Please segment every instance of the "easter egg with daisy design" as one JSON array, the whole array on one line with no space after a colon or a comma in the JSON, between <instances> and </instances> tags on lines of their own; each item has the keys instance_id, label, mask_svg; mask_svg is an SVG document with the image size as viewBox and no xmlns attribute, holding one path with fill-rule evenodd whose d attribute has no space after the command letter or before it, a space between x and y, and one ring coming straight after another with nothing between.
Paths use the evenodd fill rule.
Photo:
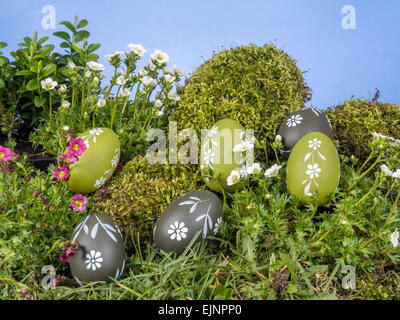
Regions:
<instances>
[{"instance_id":1,"label":"easter egg with daisy design","mask_svg":"<svg viewBox=\"0 0 400 320\"><path fill-rule=\"evenodd\" d=\"M79 249L74 256L69 258L69 263L73 277L80 285L91 282L100 281L111 282L113 279L118 280L124 272L125 268L126 256L123 238L122 234L112 218L106 215L97 213L92 213L81 219L74 229L72 236L71 241L79 243Z\"/></svg>"},{"instance_id":2,"label":"easter egg with daisy design","mask_svg":"<svg viewBox=\"0 0 400 320\"><path fill-rule=\"evenodd\" d=\"M302 137L311 132L319 132L323 133L332 139L332 128L329 119L322 111L312 107L305 107L290 114L282 123L277 134L282 138L283 148L279 150L283 157L287 159L296 144Z\"/></svg>"},{"instance_id":3,"label":"easter egg with daisy design","mask_svg":"<svg viewBox=\"0 0 400 320\"><path fill-rule=\"evenodd\" d=\"M211 190L218 192L232 192L240 186L239 182L243 175L247 175L246 157L252 154L254 146L254 138L246 136L244 129L238 121L230 119L223 119L214 124L214 126L204 134L202 143L200 164L203 177L206 184Z\"/></svg>"},{"instance_id":4,"label":"easter egg with daisy design","mask_svg":"<svg viewBox=\"0 0 400 320\"><path fill-rule=\"evenodd\" d=\"M154 241L157 247L168 252L175 252L180 253L188 247L194 237L200 232L200 234L193 243L194 244L206 239L209 236L215 236L219 230L222 220L222 202L214 193L204 190L190 192L180 197L171 203L160 216L157 220L154 228L153 235Z\"/></svg>"},{"instance_id":5,"label":"easter egg with daisy design","mask_svg":"<svg viewBox=\"0 0 400 320\"><path fill-rule=\"evenodd\" d=\"M120 155L120 142L117 135L111 130L107 128L95 128L85 132L75 139L71 139L68 150L60 160L69 165L68 178L68 185L71 191L84 194L94 192L105 184L113 174L119 161Z\"/></svg>"},{"instance_id":6,"label":"easter egg with daisy design","mask_svg":"<svg viewBox=\"0 0 400 320\"><path fill-rule=\"evenodd\" d=\"M292 150L287 165L287 172L286 176L288 189L290 193L298 197L301 202L306 203L312 202L316 195L318 204L322 205L328 202L330 198L329 196L335 189L338 185L340 177L340 164L338 154L335 146L331 139L323 133L317 132L313 132L302 137Z\"/></svg>"}]
</instances>

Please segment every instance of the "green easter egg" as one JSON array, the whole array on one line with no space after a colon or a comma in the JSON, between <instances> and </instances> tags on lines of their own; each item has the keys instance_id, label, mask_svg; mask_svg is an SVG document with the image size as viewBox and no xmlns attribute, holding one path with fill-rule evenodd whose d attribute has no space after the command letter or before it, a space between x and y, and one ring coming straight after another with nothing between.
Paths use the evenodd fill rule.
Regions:
<instances>
[{"instance_id":1,"label":"green easter egg","mask_svg":"<svg viewBox=\"0 0 400 320\"><path fill-rule=\"evenodd\" d=\"M233 148L237 145L241 143L241 133L245 131L238 121L228 119L224 119L219 121L208 131L207 135L203 138L201 152L201 157L200 161L204 180L207 186L212 190L218 192L222 192L221 187L227 192L231 192L237 189L239 185L234 177L232 182L228 182L228 178L234 173L240 171L242 166L241 161L241 152L233 152Z\"/></svg>"},{"instance_id":2,"label":"green easter egg","mask_svg":"<svg viewBox=\"0 0 400 320\"><path fill-rule=\"evenodd\" d=\"M338 185L340 177L340 164L338 154L335 145L325 134L318 132L312 132L304 136L297 142L290 155L287 166L287 184L289 192L299 198L301 202L306 203L313 201L311 194L318 193L318 204L323 205L329 201L329 195Z\"/></svg>"},{"instance_id":3,"label":"green easter egg","mask_svg":"<svg viewBox=\"0 0 400 320\"><path fill-rule=\"evenodd\" d=\"M119 161L120 155L120 143L118 137L112 130L105 128L96 128L87 131L79 136L84 142L87 148L76 162L70 165L68 185L72 192L84 194L94 192L105 184L107 180L111 177L115 170Z\"/></svg>"}]
</instances>

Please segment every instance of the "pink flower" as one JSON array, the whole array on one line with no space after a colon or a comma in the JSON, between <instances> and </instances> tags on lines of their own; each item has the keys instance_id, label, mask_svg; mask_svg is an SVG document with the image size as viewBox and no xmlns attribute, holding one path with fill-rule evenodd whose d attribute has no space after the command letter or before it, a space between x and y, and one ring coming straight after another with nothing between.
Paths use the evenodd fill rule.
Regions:
<instances>
[{"instance_id":1,"label":"pink flower","mask_svg":"<svg viewBox=\"0 0 400 320\"><path fill-rule=\"evenodd\" d=\"M77 161L77 159L71 151L70 151L66 154L62 154L61 159L61 163L70 164L71 164Z\"/></svg>"},{"instance_id":2,"label":"pink flower","mask_svg":"<svg viewBox=\"0 0 400 320\"><path fill-rule=\"evenodd\" d=\"M61 169L59 168L56 169L53 174L53 177L59 180L64 180L68 178L69 176L68 172L68 168L66 167L62 167Z\"/></svg>"},{"instance_id":3,"label":"pink flower","mask_svg":"<svg viewBox=\"0 0 400 320\"><path fill-rule=\"evenodd\" d=\"M66 263L70 262L69 261L69 260L64 252L60 257L61 262Z\"/></svg>"},{"instance_id":4,"label":"pink flower","mask_svg":"<svg viewBox=\"0 0 400 320\"><path fill-rule=\"evenodd\" d=\"M67 249L69 250L66 250L66 253L67 257L74 257L75 255L75 250L71 249Z\"/></svg>"},{"instance_id":5,"label":"pink flower","mask_svg":"<svg viewBox=\"0 0 400 320\"><path fill-rule=\"evenodd\" d=\"M0 162L4 161L5 162L9 161L11 157L11 150L2 146L0 146Z\"/></svg>"},{"instance_id":6,"label":"pink flower","mask_svg":"<svg viewBox=\"0 0 400 320\"><path fill-rule=\"evenodd\" d=\"M88 199L80 194L79 194L75 196L74 197L71 202L70 205L74 211L79 212L77 211L82 211L86 210L86 205L88 201Z\"/></svg>"},{"instance_id":7,"label":"pink flower","mask_svg":"<svg viewBox=\"0 0 400 320\"><path fill-rule=\"evenodd\" d=\"M69 152L72 153L73 156L77 157L81 156L86 149L86 145L85 145L83 140L81 139L71 139L70 143L69 144Z\"/></svg>"}]
</instances>

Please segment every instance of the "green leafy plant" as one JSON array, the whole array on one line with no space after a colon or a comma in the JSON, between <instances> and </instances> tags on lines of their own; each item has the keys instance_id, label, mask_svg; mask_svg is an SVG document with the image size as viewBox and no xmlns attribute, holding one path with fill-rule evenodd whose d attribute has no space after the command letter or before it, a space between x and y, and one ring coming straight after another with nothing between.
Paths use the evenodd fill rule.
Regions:
<instances>
[{"instance_id":1,"label":"green leafy plant","mask_svg":"<svg viewBox=\"0 0 400 320\"><path fill-rule=\"evenodd\" d=\"M40 124L37 130L30 135L30 139L35 146L41 146L48 152L52 154L59 154L59 140L64 128L80 134L89 128L100 127L107 127L113 129L119 136L121 142L122 160L125 163L140 152L144 152L149 144L146 140L147 131L153 127L160 129L166 128L168 116L179 96L174 92L174 87L181 79L183 72L175 66L173 70L167 69L168 55L159 50L154 52L149 64L136 71L136 64L146 51L141 45L130 44L131 51L125 52L115 52L109 56L109 61L114 69L114 73L107 86L102 85L104 77L101 72L106 68L100 63L89 61L82 65L77 65L71 60L63 73L68 76L68 88L61 94L59 89L56 93L61 97L59 107L53 117ZM79 62L85 57L85 52L76 52Z\"/></svg>"},{"instance_id":2,"label":"green leafy plant","mask_svg":"<svg viewBox=\"0 0 400 320\"><path fill-rule=\"evenodd\" d=\"M384 135L390 136L396 139L400 139L400 106L395 104L374 102L356 99L353 99L344 101L344 104L329 108L326 113L332 123L334 139L340 141L340 152L345 154L350 157L353 156L362 161L366 159L370 153L370 149L368 146L371 132L378 132Z\"/></svg>"},{"instance_id":3,"label":"green leafy plant","mask_svg":"<svg viewBox=\"0 0 400 320\"><path fill-rule=\"evenodd\" d=\"M38 123L39 119L46 121L51 117L54 110L54 106L58 106L61 100L60 95L53 95L53 86L66 85L66 79L69 75L69 71L66 67L69 61L75 61L79 62L96 61L99 57L93 53L101 45L97 44L88 44L87 38L91 35L85 30L76 31L87 25L87 20L81 20L78 24L76 16L74 25L67 21L61 22L72 31L72 36L63 31L55 32L56 36L67 38L67 41L61 43L61 47L69 49L65 54L54 52L55 46L51 44L45 44L49 38L47 37L38 38L38 32L34 33L33 38L25 37L23 42L19 43L19 49L11 52L12 61L5 57L0 57L0 71L1 75L0 90L1 101L0 106L2 113L2 129L7 133L9 140L14 133L26 138L28 134ZM77 100L81 96L77 92ZM1 48L6 44L2 43Z\"/></svg>"}]
</instances>

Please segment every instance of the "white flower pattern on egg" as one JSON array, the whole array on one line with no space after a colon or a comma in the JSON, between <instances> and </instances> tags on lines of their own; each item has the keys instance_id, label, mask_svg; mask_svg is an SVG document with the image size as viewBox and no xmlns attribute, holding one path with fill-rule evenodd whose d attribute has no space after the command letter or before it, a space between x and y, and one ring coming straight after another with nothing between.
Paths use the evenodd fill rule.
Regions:
<instances>
[{"instance_id":1,"label":"white flower pattern on egg","mask_svg":"<svg viewBox=\"0 0 400 320\"><path fill-rule=\"evenodd\" d=\"M87 264L87 270L89 270L96 271L96 270L101 268L101 263L103 262L103 258L100 256L102 255L100 251L91 250L90 253L86 254L86 259L85 264Z\"/></svg>"},{"instance_id":2,"label":"white flower pattern on egg","mask_svg":"<svg viewBox=\"0 0 400 320\"><path fill-rule=\"evenodd\" d=\"M303 117L299 115L292 115L287 121L287 126L290 127L295 127L300 124L301 124L301 123L303 119Z\"/></svg>"},{"instance_id":3,"label":"white flower pattern on egg","mask_svg":"<svg viewBox=\"0 0 400 320\"><path fill-rule=\"evenodd\" d=\"M320 173L321 173L321 167L320 169L318 163L314 163L316 164L309 164L307 167L306 173L310 178L311 179L318 178Z\"/></svg>"},{"instance_id":4,"label":"white flower pattern on egg","mask_svg":"<svg viewBox=\"0 0 400 320\"><path fill-rule=\"evenodd\" d=\"M175 221L175 223L170 225L170 229L168 230L168 234L170 234L170 239L178 241L178 242L187 237L187 234L185 234L189 231L187 227L185 227L185 223L183 222L181 222Z\"/></svg>"}]
</instances>

